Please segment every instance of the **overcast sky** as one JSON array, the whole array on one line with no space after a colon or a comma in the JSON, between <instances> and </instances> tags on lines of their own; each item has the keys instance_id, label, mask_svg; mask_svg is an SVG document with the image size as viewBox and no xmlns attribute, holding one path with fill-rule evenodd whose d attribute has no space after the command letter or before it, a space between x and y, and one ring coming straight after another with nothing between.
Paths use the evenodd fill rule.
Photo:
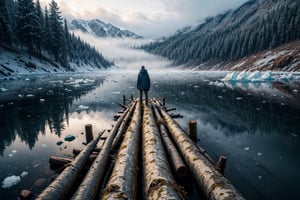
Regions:
<instances>
[{"instance_id":1,"label":"overcast sky","mask_svg":"<svg viewBox=\"0 0 300 200\"><path fill-rule=\"evenodd\" d=\"M56 0L63 16L69 20L73 18L88 19L92 19L96 18L108 23L115 25L121 28L127 29L145 37L155 38L169 35L186 26L198 24L204 19L209 16L213 16L220 13L224 12L229 9L234 9L246 2L248 0ZM48 5L51 0L40 0L41 4Z\"/></svg>"}]
</instances>

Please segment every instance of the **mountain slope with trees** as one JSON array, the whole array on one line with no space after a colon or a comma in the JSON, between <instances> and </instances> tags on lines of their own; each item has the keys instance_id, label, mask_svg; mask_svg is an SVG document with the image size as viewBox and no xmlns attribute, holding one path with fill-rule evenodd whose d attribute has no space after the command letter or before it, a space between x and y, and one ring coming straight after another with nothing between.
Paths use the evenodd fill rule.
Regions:
<instances>
[{"instance_id":1,"label":"mountain slope with trees","mask_svg":"<svg viewBox=\"0 0 300 200\"><path fill-rule=\"evenodd\" d=\"M181 65L200 66L204 63L228 63L260 52L278 47L286 43L299 40L300 38L300 1L296 0L252 0L247 2L237 9L228 11L226 13L213 17L207 18L205 22L196 27L190 27L180 31L172 36L162 40L142 47L147 51L173 60L175 64ZM293 60L299 60L299 56Z\"/></svg>"},{"instance_id":2,"label":"mountain slope with trees","mask_svg":"<svg viewBox=\"0 0 300 200\"><path fill-rule=\"evenodd\" d=\"M106 68L112 65L112 63L104 58L96 49L80 39L80 38L69 32L66 20L63 20L57 4L54 0L50 1L49 8L42 9L39 0L34 1L32 0L19 0L15 1L11 0L0 0L0 46L3 51L9 51L17 53L26 52L28 55L47 62L58 68L61 67L68 71L76 70L77 66L91 66L95 68Z\"/></svg>"}]
</instances>

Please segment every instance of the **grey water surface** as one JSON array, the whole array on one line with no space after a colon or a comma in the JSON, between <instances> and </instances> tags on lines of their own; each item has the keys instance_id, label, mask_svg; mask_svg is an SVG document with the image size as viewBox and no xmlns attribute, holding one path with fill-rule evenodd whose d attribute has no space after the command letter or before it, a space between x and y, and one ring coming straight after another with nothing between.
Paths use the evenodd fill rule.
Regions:
<instances>
[{"instance_id":1,"label":"grey water surface","mask_svg":"<svg viewBox=\"0 0 300 200\"><path fill-rule=\"evenodd\" d=\"M149 70L152 85L149 95L152 98L166 97L167 106L178 108L174 113L180 113L184 117L177 120L186 131L188 120L197 120L198 136L199 140L197 144L207 150L208 154L216 161L220 155L225 155L227 159L225 175L242 194L248 199L299 199L298 186L300 175L299 171L300 165L300 82L227 82L220 84L214 84L224 76L224 72L203 72L181 71L172 72L166 71ZM0 191L1 199L16 199L21 189L31 189L36 196L49 184L55 175L55 171L50 168L48 160L51 155L71 157L73 148L83 148L85 139L83 132L85 124L93 124L94 135L105 129L109 129L113 123L113 116L122 108L118 105L122 100L122 95L138 97L138 93L136 89L136 79L138 71L121 71L108 73L84 74L19 76L12 80L0 80L0 182L1 186ZM22 175L13 186L3 182L8 177ZM68 135L74 135L76 139L70 142L63 139ZM57 141L62 141L62 145L57 145Z\"/></svg>"}]
</instances>

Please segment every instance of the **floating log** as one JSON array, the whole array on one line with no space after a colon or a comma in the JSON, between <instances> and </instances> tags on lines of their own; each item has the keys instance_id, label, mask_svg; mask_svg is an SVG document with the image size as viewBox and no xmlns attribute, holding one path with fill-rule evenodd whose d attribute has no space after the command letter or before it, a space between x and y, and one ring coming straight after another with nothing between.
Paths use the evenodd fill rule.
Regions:
<instances>
[{"instance_id":1,"label":"floating log","mask_svg":"<svg viewBox=\"0 0 300 200\"><path fill-rule=\"evenodd\" d=\"M167 108L165 109L167 113L168 112L176 110L176 108Z\"/></svg>"},{"instance_id":2,"label":"floating log","mask_svg":"<svg viewBox=\"0 0 300 200\"><path fill-rule=\"evenodd\" d=\"M71 189L75 182L79 174L82 170L89 157L90 154L97 144L100 138L99 134L96 139L87 145L83 151L77 156L73 162L69 164L61 174L35 199L40 200L60 200L64 199Z\"/></svg>"},{"instance_id":3,"label":"floating log","mask_svg":"<svg viewBox=\"0 0 300 200\"><path fill-rule=\"evenodd\" d=\"M137 193L137 173L139 140L140 137L139 132L140 132L141 116L140 102L138 102L134 111L133 117L127 130L116 159L114 167L112 173L105 189L103 195L101 199L126 199L135 200Z\"/></svg>"},{"instance_id":4,"label":"floating log","mask_svg":"<svg viewBox=\"0 0 300 200\"><path fill-rule=\"evenodd\" d=\"M169 115L173 118L182 118L184 117L180 114L174 114L172 113Z\"/></svg>"},{"instance_id":5,"label":"floating log","mask_svg":"<svg viewBox=\"0 0 300 200\"><path fill-rule=\"evenodd\" d=\"M143 153L143 166L144 188L144 195L145 199L183 199L183 198L176 188L176 183L172 175L166 155L164 151L163 145L161 141L159 131L156 125L151 107L144 104L143 129L142 145Z\"/></svg>"},{"instance_id":6,"label":"floating log","mask_svg":"<svg viewBox=\"0 0 300 200\"><path fill-rule=\"evenodd\" d=\"M52 165L59 166L64 166L64 165L69 163L73 161L73 159L60 157L55 156L51 156L49 159L49 163Z\"/></svg>"},{"instance_id":7,"label":"floating log","mask_svg":"<svg viewBox=\"0 0 300 200\"><path fill-rule=\"evenodd\" d=\"M111 151L111 148L113 140L125 116L129 111L128 107L125 112L123 114L118 120L110 133L106 139L101 150L99 155L97 156L82 182L79 186L77 190L72 197L73 200L92 199L96 197L97 193L104 176L104 171L105 173L107 163L109 159L109 155Z\"/></svg>"},{"instance_id":8,"label":"floating log","mask_svg":"<svg viewBox=\"0 0 300 200\"><path fill-rule=\"evenodd\" d=\"M82 150L83 149L73 148L73 153L75 156L79 154ZM97 147L93 149L92 153L97 152L98 154L101 150L102 149Z\"/></svg>"},{"instance_id":9,"label":"floating log","mask_svg":"<svg viewBox=\"0 0 300 200\"><path fill-rule=\"evenodd\" d=\"M154 111L156 118L159 123L159 127L161 134L162 141L165 147L166 151L167 154L169 158L170 164L172 168L175 173L176 177L182 180L188 178L188 169L186 165L184 163L176 147L170 138L167 130L165 126L162 122L162 118L156 106L154 106Z\"/></svg>"},{"instance_id":10,"label":"floating log","mask_svg":"<svg viewBox=\"0 0 300 200\"><path fill-rule=\"evenodd\" d=\"M178 124L169 114L162 109L160 109L161 112L169 130L179 150L185 161L188 165L192 174L195 178L200 190L202 190L208 199L216 200L231 199L244 199L234 186L220 173L216 170L212 164L200 153L198 148L194 143L187 135Z\"/></svg>"}]
</instances>

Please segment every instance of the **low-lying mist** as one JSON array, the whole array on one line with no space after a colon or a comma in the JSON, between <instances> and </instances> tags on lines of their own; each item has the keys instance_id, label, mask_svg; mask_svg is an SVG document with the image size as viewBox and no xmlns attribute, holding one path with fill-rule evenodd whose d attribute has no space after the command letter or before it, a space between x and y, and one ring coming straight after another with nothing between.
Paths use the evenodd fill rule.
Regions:
<instances>
[{"instance_id":1,"label":"low-lying mist","mask_svg":"<svg viewBox=\"0 0 300 200\"><path fill-rule=\"evenodd\" d=\"M115 63L115 66L121 69L132 70L138 70L143 64L146 68L153 69L163 69L167 67L171 67L172 65L171 61L161 57L151 54L139 49L133 48L145 44L149 43L153 40L145 39L119 38L103 38L97 37L88 33L84 33L80 31L75 31L74 33L87 42L93 46L102 53L104 57Z\"/></svg>"}]
</instances>

